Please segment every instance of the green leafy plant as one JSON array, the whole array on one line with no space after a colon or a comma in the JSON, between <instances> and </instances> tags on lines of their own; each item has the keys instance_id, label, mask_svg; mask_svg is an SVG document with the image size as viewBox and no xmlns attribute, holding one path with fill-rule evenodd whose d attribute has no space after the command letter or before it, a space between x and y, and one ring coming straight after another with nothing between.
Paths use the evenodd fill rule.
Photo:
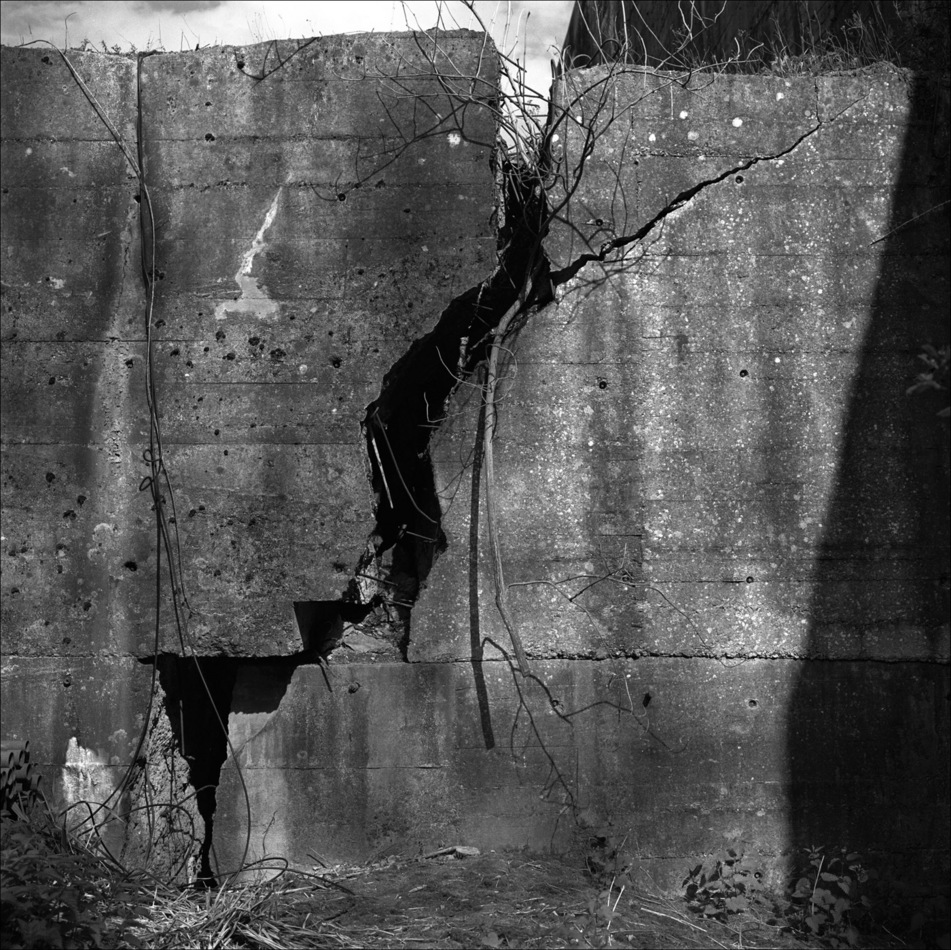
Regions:
<instances>
[{"instance_id":1,"label":"green leafy plant","mask_svg":"<svg viewBox=\"0 0 951 950\"><path fill-rule=\"evenodd\" d=\"M949 366L951 366L951 346L946 345L939 348L929 345L923 345L922 351L917 358L925 365L926 369L918 374L913 384L907 390L907 395L913 395L931 391L947 392L949 388ZM951 407L945 407L936 414L940 417L947 418L951 415Z\"/></svg>"},{"instance_id":2,"label":"green leafy plant","mask_svg":"<svg viewBox=\"0 0 951 950\"><path fill-rule=\"evenodd\" d=\"M712 869L705 870L703 864L698 865L688 873L682 884L685 889L685 897L689 909L697 914L725 922L729 915L748 911L755 893L762 890L762 872L750 868L745 864L742 850L729 848L716 855Z\"/></svg>"},{"instance_id":3,"label":"green leafy plant","mask_svg":"<svg viewBox=\"0 0 951 950\"><path fill-rule=\"evenodd\" d=\"M138 909L144 900L141 888L129 882L87 851L73 849L78 843L71 840L69 834L14 805L14 816L3 819L0 825L0 939L5 950L21 948L71 948L138 947L142 944L124 931L128 923L139 915Z\"/></svg>"},{"instance_id":4,"label":"green leafy plant","mask_svg":"<svg viewBox=\"0 0 951 950\"><path fill-rule=\"evenodd\" d=\"M791 899L795 909L795 927L800 931L824 938L827 945L838 948L858 946L861 930L868 928L872 903L867 894L862 893L863 887L876 874L863 866L860 855L843 848L833 854L826 854L823 847L814 846L807 851L808 865L798 877L791 891Z\"/></svg>"}]
</instances>

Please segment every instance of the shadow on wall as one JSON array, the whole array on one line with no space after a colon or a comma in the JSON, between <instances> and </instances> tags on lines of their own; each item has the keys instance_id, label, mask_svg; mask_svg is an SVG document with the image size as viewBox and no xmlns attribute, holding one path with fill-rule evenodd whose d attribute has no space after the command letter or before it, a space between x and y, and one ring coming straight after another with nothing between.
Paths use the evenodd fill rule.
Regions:
<instances>
[{"instance_id":1,"label":"shadow on wall","mask_svg":"<svg viewBox=\"0 0 951 950\"><path fill-rule=\"evenodd\" d=\"M880 247L882 263L847 410L836 479L815 566L807 654L789 712L788 741L792 846L799 850L813 845L861 851L867 865L911 883L946 881L948 814L948 667L940 659L940 639L948 621L948 425L936 417L941 397L906 396L906 390L921 367L916 358L923 343L948 343L948 207L948 169L948 91L917 80L902 162L893 196L889 234Z\"/></svg>"}]
</instances>

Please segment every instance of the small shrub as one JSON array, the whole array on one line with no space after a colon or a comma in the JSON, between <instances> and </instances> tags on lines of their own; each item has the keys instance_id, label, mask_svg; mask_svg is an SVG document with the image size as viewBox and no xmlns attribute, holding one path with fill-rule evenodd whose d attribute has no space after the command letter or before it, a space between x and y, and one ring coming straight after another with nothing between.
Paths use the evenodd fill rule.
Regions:
<instances>
[{"instance_id":1,"label":"small shrub","mask_svg":"<svg viewBox=\"0 0 951 950\"><path fill-rule=\"evenodd\" d=\"M44 826L36 816L15 808L16 816L0 821L0 940L5 950L24 948L86 948L138 947L142 945L130 935L122 933L128 922L138 916L138 907L143 901L142 890L110 871L96 857L84 851L72 852L67 835L51 825Z\"/></svg>"},{"instance_id":2,"label":"small shrub","mask_svg":"<svg viewBox=\"0 0 951 950\"><path fill-rule=\"evenodd\" d=\"M832 855L827 855L822 847L814 847L808 850L808 864L791 890L791 899L794 909L792 919L797 930L823 938L827 945L837 948L858 947L861 930L869 927L872 902L862 891L863 887L876 873L862 866L859 854L849 852L844 847Z\"/></svg>"},{"instance_id":3,"label":"small shrub","mask_svg":"<svg viewBox=\"0 0 951 950\"><path fill-rule=\"evenodd\" d=\"M736 914L749 910L754 894L762 889L762 873L745 866L743 852L730 848L717 855L713 869L706 872L702 864L690 871L682 884L685 889L685 897L689 909L698 914L725 922L730 914Z\"/></svg>"},{"instance_id":4,"label":"small shrub","mask_svg":"<svg viewBox=\"0 0 951 950\"><path fill-rule=\"evenodd\" d=\"M915 382L906 390L909 396L927 392L947 392L949 388L949 366L951 366L951 346L946 345L940 348L929 345L924 345L918 359L927 367L916 376ZM948 418L951 414L951 407L945 407L937 413L939 417Z\"/></svg>"}]
</instances>

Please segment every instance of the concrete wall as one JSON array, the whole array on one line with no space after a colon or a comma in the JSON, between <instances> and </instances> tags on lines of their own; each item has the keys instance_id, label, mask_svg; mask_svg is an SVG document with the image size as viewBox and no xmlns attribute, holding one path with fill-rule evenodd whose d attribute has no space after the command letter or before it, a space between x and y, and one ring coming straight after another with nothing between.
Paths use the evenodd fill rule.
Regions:
<instances>
[{"instance_id":1,"label":"concrete wall","mask_svg":"<svg viewBox=\"0 0 951 950\"><path fill-rule=\"evenodd\" d=\"M667 884L726 841L740 841L774 869L793 849L818 842L876 852L881 863L922 875L947 864L947 436L932 401L906 398L921 343L947 341L948 247L946 198L947 102L909 75L887 70L850 77L722 77L682 83L668 75L634 74L604 87L603 72L572 74L559 99L603 131L580 184L546 238L556 300L533 315L513 345L497 443L498 500L509 597L534 675L513 676L494 597L476 455L479 387L458 386L429 444L445 542L400 629L348 618L327 666L316 663L294 621L293 602L352 604L363 573L397 577L376 537L386 494L360 424L388 392L387 426L424 424L401 381L432 369L428 341L469 327L458 315L495 279L498 216L490 117L472 108L450 126L397 93L393 74L423 83L426 60L409 37L361 38L279 48L286 64L261 82L248 77L273 50L216 50L108 64L141 98L141 147L158 230L154 354L166 457L178 505L193 650L205 656L238 758L223 765L213 837L220 870L269 853L307 864L454 844L567 848L590 835L624 836L630 856ZM54 225L4 280L13 308L4 307L5 403L5 539L4 618L5 734L34 734L57 766L69 737L97 750L135 711L137 658L180 651L168 620L151 643L152 521L138 457L144 440L142 287L132 224L108 276L130 303L105 329L57 338L44 322L83 300L49 262L64 228ZM53 193L51 172L15 186L54 133L28 131L39 110L11 105L70 85L40 54L3 51L22 88L4 99L5 196L4 254L34 232L24 195ZM53 676L88 667L88 695L108 696L101 663L125 664L117 711L99 719ZM95 593L74 653L33 626L38 615L67 626L67 582ZM57 435L66 411L48 411L40 368L54 358L95 368L65 371L75 428ZM181 669L163 666L169 708L191 729ZM562 129L555 154L569 175L580 166L577 130ZM470 74L481 68L479 39L459 36L453 55ZM76 548L57 558L60 508L75 511ZM116 159L114 177L129 222L137 186ZM53 683L63 699L35 710L36 683ZM89 221L81 247L108 228Z\"/></svg>"},{"instance_id":2,"label":"concrete wall","mask_svg":"<svg viewBox=\"0 0 951 950\"><path fill-rule=\"evenodd\" d=\"M133 754L147 710L152 657L163 654L239 657L298 654L304 649L294 603L336 602L347 589L376 524L362 420L391 367L459 292L479 283L495 268L494 119L484 110L456 116L439 93L425 47L413 35L347 38L132 58L70 53L71 62L142 168L147 192L58 53L34 49L3 49L3 574L4 734L27 738L56 800L76 801L68 748L100 798L115 785ZM165 567L156 615L156 531L150 491L142 491L150 429L146 389L148 326L163 458L172 484L165 501L184 582L180 631ZM495 62L484 56L483 38L464 33L445 36L445 52L494 91ZM160 684L177 738L182 742L181 693L189 673L164 665ZM154 221L154 305L142 274L153 266L149 200Z\"/></svg>"},{"instance_id":3,"label":"concrete wall","mask_svg":"<svg viewBox=\"0 0 951 950\"><path fill-rule=\"evenodd\" d=\"M906 75L889 72L850 78L783 80L738 77L684 90L668 76L628 78L610 87L601 138L582 183L546 242L559 301L533 316L516 343L498 441L498 494L512 610L539 679L520 687L506 664L471 664L476 645L488 638L486 658L510 647L495 609L484 533L471 534L471 468L479 400L461 388L433 448L448 544L414 610L407 667L294 672L274 709L233 707L232 726L255 802L268 813L268 836L251 835L255 855L305 842L325 860L460 840L487 847L516 842L564 846L579 831L625 839L630 855L670 885L696 857L738 840L774 869L794 850L820 840L873 852L872 861L914 875L947 862L948 788L943 766L948 744L947 433L934 415L941 402L918 403L904 396L921 342L947 340L947 224L940 156L946 147L946 106ZM226 765L223 802L243 844L236 773ZM562 136L566 167L576 167L577 136ZM606 257L564 280L583 255ZM578 105L591 117L601 101L597 90ZM573 78L600 89L598 72ZM644 230L641 240L604 252Z\"/></svg>"}]
</instances>

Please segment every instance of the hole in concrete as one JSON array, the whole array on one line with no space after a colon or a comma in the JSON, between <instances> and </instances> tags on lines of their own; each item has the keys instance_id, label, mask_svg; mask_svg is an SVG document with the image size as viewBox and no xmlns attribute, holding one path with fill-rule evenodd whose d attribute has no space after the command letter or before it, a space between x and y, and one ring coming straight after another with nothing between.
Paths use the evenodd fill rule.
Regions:
<instances>
[{"instance_id":1,"label":"hole in concrete","mask_svg":"<svg viewBox=\"0 0 951 950\"><path fill-rule=\"evenodd\" d=\"M130 561L125 562L124 566L128 571L132 572L136 572L138 568L137 562L133 560L128 560Z\"/></svg>"},{"instance_id":2,"label":"hole in concrete","mask_svg":"<svg viewBox=\"0 0 951 950\"><path fill-rule=\"evenodd\" d=\"M749 376L748 370L744 369L742 370L741 370L739 374L741 378L745 378Z\"/></svg>"},{"instance_id":3,"label":"hole in concrete","mask_svg":"<svg viewBox=\"0 0 951 950\"><path fill-rule=\"evenodd\" d=\"M746 577L746 583L753 583L755 579L754 576L751 575Z\"/></svg>"},{"instance_id":4,"label":"hole in concrete","mask_svg":"<svg viewBox=\"0 0 951 950\"><path fill-rule=\"evenodd\" d=\"M646 709L652 701L652 697L650 693L645 693L642 702L642 706Z\"/></svg>"},{"instance_id":5,"label":"hole in concrete","mask_svg":"<svg viewBox=\"0 0 951 950\"><path fill-rule=\"evenodd\" d=\"M207 142L211 142L215 141L215 136L211 133L207 133L204 137L205 141Z\"/></svg>"},{"instance_id":6,"label":"hole in concrete","mask_svg":"<svg viewBox=\"0 0 951 950\"><path fill-rule=\"evenodd\" d=\"M754 708L758 706L758 702L754 699L749 699L747 704L750 708Z\"/></svg>"},{"instance_id":7,"label":"hole in concrete","mask_svg":"<svg viewBox=\"0 0 951 950\"><path fill-rule=\"evenodd\" d=\"M363 620L371 610L369 606L349 603L339 600L332 601L295 601L293 607L304 653L320 657L326 657L342 643L346 624L358 623Z\"/></svg>"},{"instance_id":8,"label":"hole in concrete","mask_svg":"<svg viewBox=\"0 0 951 950\"><path fill-rule=\"evenodd\" d=\"M347 599L374 608L373 622L382 629L373 632L396 642L405 660L409 641L411 612L433 566L448 544L441 525L442 509L436 489L430 453L430 439L444 421L450 397L487 357L493 331L517 297L521 281L531 264L534 268L527 306L546 303L553 297L548 260L536 261L534 253L546 216L544 193L532 180L514 173L503 174L505 215L500 232L500 266L489 279L463 292L447 305L432 331L416 341L385 375L379 397L367 407L363 422L377 522L354 574Z\"/></svg>"},{"instance_id":9,"label":"hole in concrete","mask_svg":"<svg viewBox=\"0 0 951 950\"><path fill-rule=\"evenodd\" d=\"M222 766L228 754L226 733L239 660L227 658L164 656L158 658L158 674L165 696L165 709L177 746L189 765L189 782L195 790L195 801L205 826L201 845L198 881L213 886L216 881L210 863L217 789Z\"/></svg>"},{"instance_id":10,"label":"hole in concrete","mask_svg":"<svg viewBox=\"0 0 951 950\"><path fill-rule=\"evenodd\" d=\"M744 177L741 175L737 175L735 179L736 183L741 184L744 182Z\"/></svg>"}]
</instances>

